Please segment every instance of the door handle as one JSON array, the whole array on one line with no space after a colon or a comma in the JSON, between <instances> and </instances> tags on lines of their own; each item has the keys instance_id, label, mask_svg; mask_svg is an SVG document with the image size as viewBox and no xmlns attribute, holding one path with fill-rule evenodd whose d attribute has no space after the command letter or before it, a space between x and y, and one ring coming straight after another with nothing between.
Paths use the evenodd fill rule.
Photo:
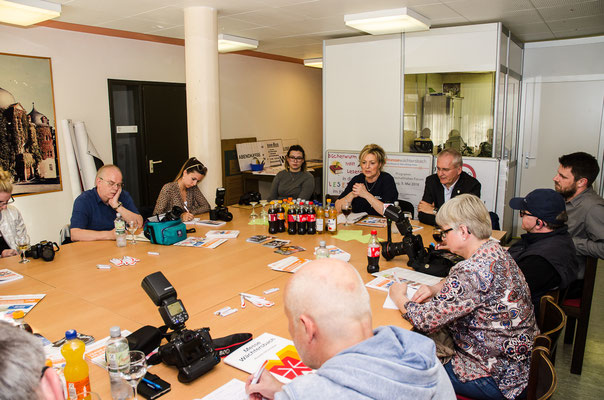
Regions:
<instances>
[{"instance_id":1,"label":"door handle","mask_svg":"<svg viewBox=\"0 0 604 400\"><path fill-rule=\"evenodd\" d=\"M532 157L531 158L530 153L525 153L525 169L528 169L529 167L529 160L536 159L536 157Z\"/></svg>"},{"instance_id":2,"label":"door handle","mask_svg":"<svg viewBox=\"0 0 604 400\"><path fill-rule=\"evenodd\" d=\"M163 162L163 160L149 160L149 173L154 173L154 166L155 164L159 164Z\"/></svg>"}]
</instances>

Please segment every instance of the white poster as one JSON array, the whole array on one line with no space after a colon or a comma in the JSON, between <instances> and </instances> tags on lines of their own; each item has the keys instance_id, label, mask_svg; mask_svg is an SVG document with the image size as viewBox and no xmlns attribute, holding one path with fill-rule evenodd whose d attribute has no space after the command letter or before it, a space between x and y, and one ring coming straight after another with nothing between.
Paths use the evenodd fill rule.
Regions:
<instances>
[{"instance_id":1,"label":"white poster","mask_svg":"<svg viewBox=\"0 0 604 400\"><path fill-rule=\"evenodd\" d=\"M497 159L487 158L463 157L463 170L471 176L477 179L481 184L481 198L489 211L496 212L495 208L497 192L497 188L499 168L499 162Z\"/></svg>"}]
</instances>

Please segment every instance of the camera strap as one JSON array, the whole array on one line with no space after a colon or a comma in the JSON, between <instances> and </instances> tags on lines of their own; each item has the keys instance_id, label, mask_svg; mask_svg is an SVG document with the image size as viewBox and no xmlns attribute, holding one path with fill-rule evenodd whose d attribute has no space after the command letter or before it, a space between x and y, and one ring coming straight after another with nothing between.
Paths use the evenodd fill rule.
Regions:
<instances>
[{"instance_id":1,"label":"camera strap","mask_svg":"<svg viewBox=\"0 0 604 400\"><path fill-rule=\"evenodd\" d=\"M245 344L249 342L253 339L253 335L250 333L237 333L231 335L220 338L213 339L214 348L218 353L221 358L228 356L229 354Z\"/></svg>"}]
</instances>

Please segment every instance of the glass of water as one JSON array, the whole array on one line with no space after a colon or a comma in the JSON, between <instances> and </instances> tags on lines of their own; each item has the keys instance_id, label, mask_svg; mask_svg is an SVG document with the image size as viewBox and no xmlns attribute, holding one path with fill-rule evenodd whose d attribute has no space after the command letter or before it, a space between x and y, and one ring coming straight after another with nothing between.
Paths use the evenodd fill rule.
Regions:
<instances>
[{"instance_id":1,"label":"glass of water","mask_svg":"<svg viewBox=\"0 0 604 400\"><path fill-rule=\"evenodd\" d=\"M25 253L30 247L30 240L29 236L25 233L24 233L17 237L17 244L21 257L21 261L20 259L19 263L28 263L30 260L26 258Z\"/></svg>"},{"instance_id":2,"label":"glass of water","mask_svg":"<svg viewBox=\"0 0 604 400\"><path fill-rule=\"evenodd\" d=\"M145 375L147 371L147 367L146 358L145 354L141 351L129 351L129 363L120 373L123 379L124 379L132 386L134 393L133 399L137 400L137 387L139 383Z\"/></svg>"},{"instance_id":3,"label":"glass of water","mask_svg":"<svg viewBox=\"0 0 604 400\"><path fill-rule=\"evenodd\" d=\"M136 238L135 234L138 228L138 225L136 221L129 221L127 227L129 234L130 232L131 238L131 244L136 244Z\"/></svg>"}]
</instances>

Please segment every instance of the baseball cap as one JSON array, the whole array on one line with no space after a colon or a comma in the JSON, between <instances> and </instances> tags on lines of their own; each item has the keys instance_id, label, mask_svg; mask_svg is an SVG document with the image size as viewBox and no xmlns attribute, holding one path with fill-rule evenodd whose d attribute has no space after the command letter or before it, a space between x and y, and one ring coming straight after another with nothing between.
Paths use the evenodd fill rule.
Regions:
<instances>
[{"instance_id":1,"label":"baseball cap","mask_svg":"<svg viewBox=\"0 0 604 400\"><path fill-rule=\"evenodd\" d=\"M556 223L556 217L565 210L565 202L563 196L551 189L536 189L531 192L525 197L515 197L510 200L509 205L512 209L519 210L525 210L534 216L548 223Z\"/></svg>"}]
</instances>

